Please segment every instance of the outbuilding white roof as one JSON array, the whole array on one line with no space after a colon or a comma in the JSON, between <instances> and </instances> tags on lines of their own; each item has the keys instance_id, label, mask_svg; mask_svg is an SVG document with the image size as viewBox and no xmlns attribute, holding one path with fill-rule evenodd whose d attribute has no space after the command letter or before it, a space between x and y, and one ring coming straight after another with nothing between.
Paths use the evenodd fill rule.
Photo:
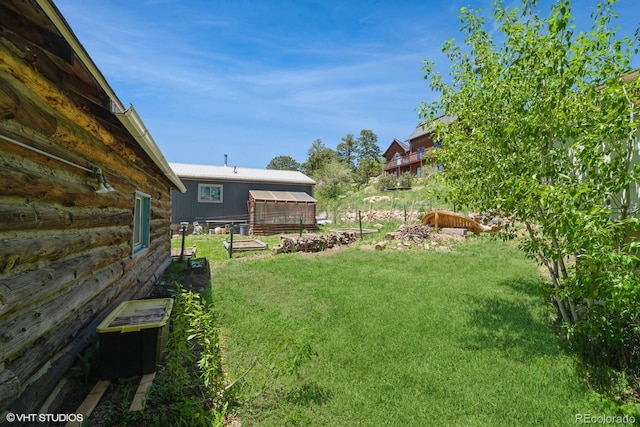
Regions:
<instances>
[{"instance_id":1,"label":"outbuilding white roof","mask_svg":"<svg viewBox=\"0 0 640 427\"><path fill-rule=\"evenodd\" d=\"M233 166L219 166L195 164L177 163L170 162L169 164L173 171L179 178L184 179L218 180L223 181L260 182L297 184L308 185L315 185L315 181L304 174L298 171L263 169L244 168Z\"/></svg>"},{"instance_id":2,"label":"outbuilding white roof","mask_svg":"<svg viewBox=\"0 0 640 427\"><path fill-rule=\"evenodd\" d=\"M262 201L285 202L297 202L312 203L316 202L316 199L304 192L273 191L261 190L250 190L249 193L256 200Z\"/></svg>"}]
</instances>

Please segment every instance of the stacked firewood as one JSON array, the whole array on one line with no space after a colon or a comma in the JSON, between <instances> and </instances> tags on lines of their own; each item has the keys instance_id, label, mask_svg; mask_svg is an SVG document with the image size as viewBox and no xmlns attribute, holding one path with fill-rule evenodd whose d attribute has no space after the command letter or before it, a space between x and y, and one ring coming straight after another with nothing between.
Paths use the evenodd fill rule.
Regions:
<instances>
[{"instance_id":1,"label":"stacked firewood","mask_svg":"<svg viewBox=\"0 0 640 427\"><path fill-rule=\"evenodd\" d=\"M408 242L420 243L430 238L433 228L429 226L425 226L419 225L420 226L401 225L396 231L392 232L386 233L385 238L387 240L402 240Z\"/></svg>"},{"instance_id":2,"label":"stacked firewood","mask_svg":"<svg viewBox=\"0 0 640 427\"><path fill-rule=\"evenodd\" d=\"M281 236L280 243L274 246L272 250L273 254L296 252L317 252L332 248L336 246L351 244L356 241L356 232L351 232L335 231L325 235L320 235L310 234L299 237Z\"/></svg>"}]
</instances>

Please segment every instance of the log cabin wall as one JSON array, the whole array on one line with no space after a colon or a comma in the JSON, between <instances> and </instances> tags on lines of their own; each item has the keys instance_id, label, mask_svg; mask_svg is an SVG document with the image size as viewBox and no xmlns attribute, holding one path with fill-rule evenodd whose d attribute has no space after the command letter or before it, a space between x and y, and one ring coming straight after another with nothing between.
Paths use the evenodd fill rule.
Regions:
<instances>
[{"instance_id":1,"label":"log cabin wall","mask_svg":"<svg viewBox=\"0 0 640 427\"><path fill-rule=\"evenodd\" d=\"M57 11L48 0L5 0L0 6L0 414L7 410L18 413L35 413L51 391L95 335L95 327L122 300L144 297L170 262L170 238L171 190L176 185L113 113L113 99L96 80L95 75L78 56L40 6L48 4ZM136 190L151 196L149 247L132 257L134 203ZM96 193L98 181L92 174L59 159L90 169L98 166L116 191L102 194Z\"/></svg>"}]
</instances>

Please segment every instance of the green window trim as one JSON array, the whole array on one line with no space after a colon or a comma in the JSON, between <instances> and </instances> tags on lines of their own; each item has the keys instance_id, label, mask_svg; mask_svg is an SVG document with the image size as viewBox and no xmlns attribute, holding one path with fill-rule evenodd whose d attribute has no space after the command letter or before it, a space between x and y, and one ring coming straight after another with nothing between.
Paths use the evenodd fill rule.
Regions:
<instances>
[{"instance_id":1,"label":"green window trim","mask_svg":"<svg viewBox=\"0 0 640 427\"><path fill-rule=\"evenodd\" d=\"M136 190L134 198L134 208L133 212L134 216L132 242L132 256L136 256L150 247L150 231L151 209L151 197L147 194Z\"/></svg>"}]
</instances>

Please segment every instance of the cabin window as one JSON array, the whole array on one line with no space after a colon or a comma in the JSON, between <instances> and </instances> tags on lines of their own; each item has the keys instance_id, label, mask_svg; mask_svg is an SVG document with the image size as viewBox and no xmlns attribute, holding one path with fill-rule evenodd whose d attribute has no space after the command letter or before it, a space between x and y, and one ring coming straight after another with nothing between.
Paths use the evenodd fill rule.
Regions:
<instances>
[{"instance_id":1,"label":"cabin window","mask_svg":"<svg viewBox=\"0 0 640 427\"><path fill-rule=\"evenodd\" d=\"M132 255L134 256L148 248L150 244L150 228L151 200L150 196L137 190L135 194L134 211L133 236L132 243L133 241Z\"/></svg>"},{"instance_id":2,"label":"cabin window","mask_svg":"<svg viewBox=\"0 0 640 427\"><path fill-rule=\"evenodd\" d=\"M223 185L202 184L198 184L198 202L205 203L223 203Z\"/></svg>"}]
</instances>

